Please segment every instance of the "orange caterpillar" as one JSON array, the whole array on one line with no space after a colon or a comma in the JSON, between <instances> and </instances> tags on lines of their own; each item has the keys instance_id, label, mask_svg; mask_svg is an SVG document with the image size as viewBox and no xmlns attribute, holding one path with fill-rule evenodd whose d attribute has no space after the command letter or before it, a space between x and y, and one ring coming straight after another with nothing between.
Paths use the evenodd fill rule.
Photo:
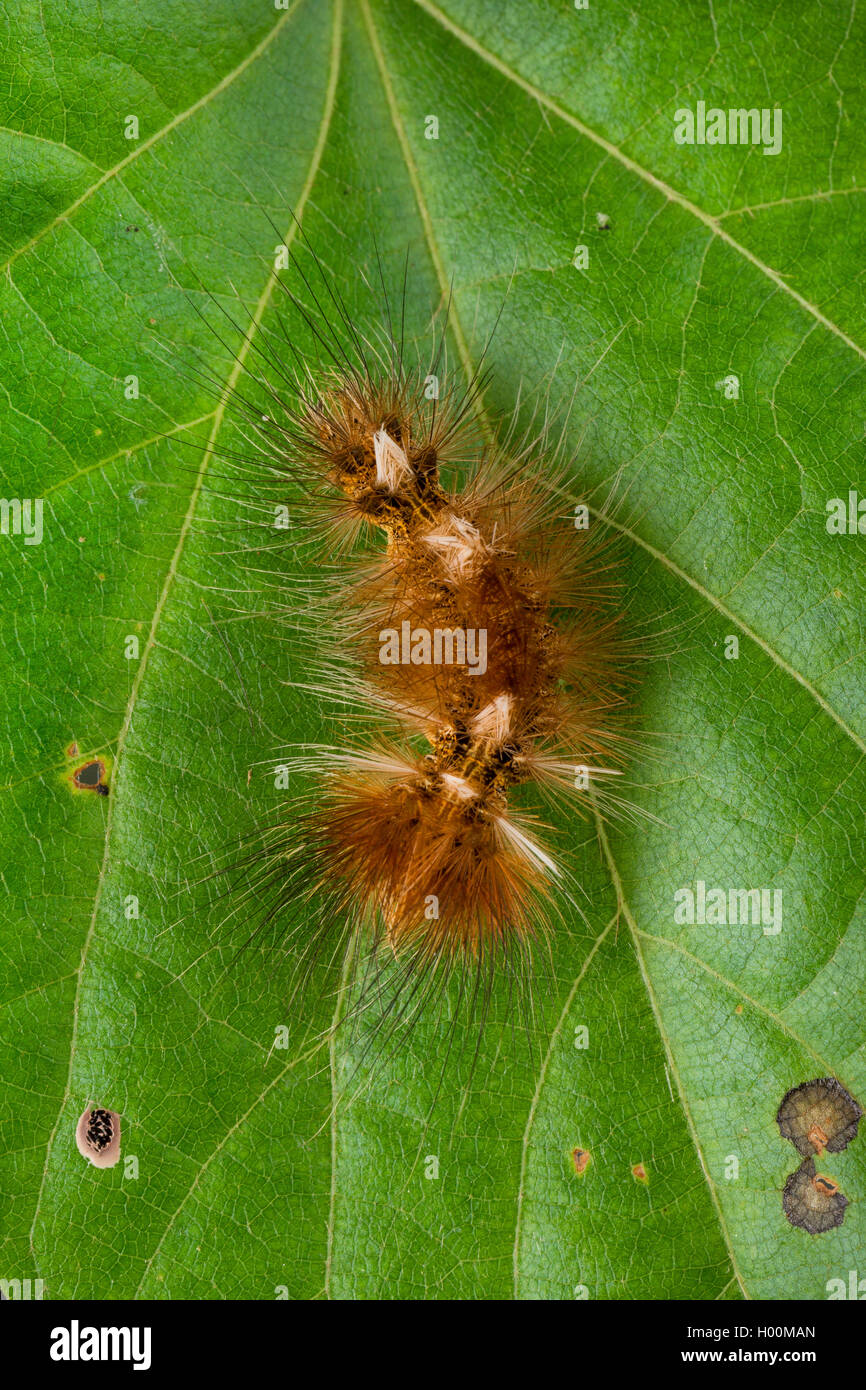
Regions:
<instances>
[{"instance_id":1,"label":"orange caterpillar","mask_svg":"<svg viewBox=\"0 0 866 1390\"><path fill-rule=\"evenodd\" d=\"M296 762L326 777L318 804L275 832L268 854L269 875L279 888L275 918L325 896L323 919L347 921L375 942L383 938L412 972L460 963L486 972L499 960L513 961L545 932L554 906L552 883L562 875L536 819L514 807L514 790L521 782L586 798L590 779L615 770L627 741L616 727L624 702L630 647L619 635L614 559L600 529L578 529L573 515L565 514L543 450L474 449L466 445L466 402L428 400L422 373L412 385L399 362L371 368L339 365L318 380L306 371L298 406L277 430L289 474L301 478L320 532L344 558L344 574L330 595L339 633L326 687L339 683L346 702L391 723L393 734L369 738L364 747L312 751ZM472 472L459 494L444 483L443 467L459 463Z\"/></svg>"}]
</instances>

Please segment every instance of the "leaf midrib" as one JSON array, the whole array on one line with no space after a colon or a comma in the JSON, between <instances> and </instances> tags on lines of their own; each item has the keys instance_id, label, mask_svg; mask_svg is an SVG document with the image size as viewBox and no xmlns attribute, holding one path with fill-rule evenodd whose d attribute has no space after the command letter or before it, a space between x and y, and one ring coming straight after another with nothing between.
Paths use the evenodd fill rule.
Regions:
<instances>
[{"instance_id":1,"label":"leaf midrib","mask_svg":"<svg viewBox=\"0 0 866 1390\"><path fill-rule=\"evenodd\" d=\"M687 1094L682 1082L649 972L640 945L638 927L627 900L618 868L610 846L603 820L593 798L593 809L600 848L606 861L616 893L618 905L628 926L638 967L667 1060L673 1077L686 1125L715 1210L721 1235L728 1253L734 1275L745 1299L751 1298L738 1266L731 1236L716 1187L706 1161L691 1111Z\"/></svg>"},{"instance_id":2,"label":"leaf midrib","mask_svg":"<svg viewBox=\"0 0 866 1390\"><path fill-rule=\"evenodd\" d=\"M530 1139L540 1098L546 1081L548 1068L558 1039L581 985L596 955L618 918L617 912L594 940L566 997L552 1032L539 1070L537 1082L530 1105L521 1145L521 1161L517 1195L513 1252L513 1292L516 1300L519 1293L520 1258L522 1226L522 1217Z\"/></svg>"}]
</instances>

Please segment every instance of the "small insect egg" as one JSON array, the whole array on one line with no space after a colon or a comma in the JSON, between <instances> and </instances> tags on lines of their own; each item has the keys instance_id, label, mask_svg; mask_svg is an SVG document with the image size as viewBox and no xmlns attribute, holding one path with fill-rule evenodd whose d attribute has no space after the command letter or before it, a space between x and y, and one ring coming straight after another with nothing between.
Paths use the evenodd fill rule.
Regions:
<instances>
[{"instance_id":1,"label":"small insect egg","mask_svg":"<svg viewBox=\"0 0 866 1390\"><path fill-rule=\"evenodd\" d=\"M92 1108L88 1105L79 1119L76 1131L76 1144L81 1155L98 1168L107 1168L115 1165L120 1158L120 1116L115 1112L100 1108Z\"/></svg>"}]
</instances>

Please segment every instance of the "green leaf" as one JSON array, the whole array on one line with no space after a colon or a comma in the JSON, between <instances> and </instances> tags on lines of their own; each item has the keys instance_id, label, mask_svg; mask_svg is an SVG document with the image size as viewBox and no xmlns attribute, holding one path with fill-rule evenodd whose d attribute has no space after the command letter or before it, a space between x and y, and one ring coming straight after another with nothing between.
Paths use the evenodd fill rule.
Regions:
<instances>
[{"instance_id":1,"label":"green leaf","mask_svg":"<svg viewBox=\"0 0 866 1390\"><path fill-rule=\"evenodd\" d=\"M42 544L3 533L4 890L2 981L3 1278L43 1278L49 1298L819 1298L862 1257L866 1139L819 1161L851 1201L842 1226L814 1237L785 1221L780 1190L799 1159L774 1122L783 1093L809 1078L832 1075L864 1098L864 537L827 532L827 502L861 486L866 339L858 248L864 233L864 23L843 7L681 6L663 18L652 4L399 0L300 0L287 10L231 0L95 6L18 6L7 20L3 79L2 384L4 496L45 501ZM667 659L651 663L638 700L656 750L633 771L653 820L616 829L577 819L564 828L585 905L557 934L529 1028L507 1026L507 988L497 991L473 1068L474 1031L429 1012L379 1067L346 1029L313 1046L348 1003L331 969L299 1004L282 954L236 950L256 924L256 905L195 886L241 836L281 812L272 772L286 743L319 737L325 714L303 690L305 649L271 613L290 550L262 549L255 486L225 462L245 441L232 401L261 345L278 343L276 245L302 246L293 214L364 328L381 312L374 244L392 285L411 249L407 320L414 339L454 283L450 369L471 372L491 331L488 413L510 412L520 388L567 408L575 493L619 474L620 528L633 618L668 628ZM783 148L676 144L675 111L706 107L783 109ZM674 894L701 881L710 888L782 890L782 929L676 923ZM101 1172L82 1161L73 1138L80 1111L95 1101L122 1114L122 1163ZM110 795L72 788L74 767L102 758ZM218 393L183 370L200 359ZM315 363L315 344L301 326L295 343Z\"/></svg>"}]
</instances>

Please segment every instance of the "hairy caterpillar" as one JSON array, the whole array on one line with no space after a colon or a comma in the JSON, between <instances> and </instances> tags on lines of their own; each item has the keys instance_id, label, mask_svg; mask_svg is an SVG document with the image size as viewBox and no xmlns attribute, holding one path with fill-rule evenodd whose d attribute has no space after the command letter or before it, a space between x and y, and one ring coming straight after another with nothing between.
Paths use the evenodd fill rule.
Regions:
<instances>
[{"instance_id":1,"label":"hairy caterpillar","mask_svg":"<svg viewBox=\"0 0 866 1390\"><path fill-rule=\"evenodd\" d=\"M568 471L548 421L519 435L514 419L484 439L473 414L483 380L477 373L461 392L442 367L444 328L426 363L409 361L387 305L382 339L361 333L317 261L330 315L292 257L316 308L283 289L322 350L322 367L300 355L285 327L248 372L262 388L268 412L238 393L254 454L241 460L262 508L289 488L302 523L289 543L306 542L308 588L281 603L294 624L302 611L318 657L318 678L307 686L361 728L335 745L308 745L294 752L289 764L314 778L316 791L290 802L242 863L245 903L269 898L267 921L291 939L307 969L335 929L376 982L382 960L398 963L398 994L411 980L413 998L457 969L483 992L498 969L523 980L536 943L547 941L563 894L570 900L567 866L525 789L580 813L631 811L604 783L622 769L631 741L624 727L636 647L623 633L615 541L568 497Z\"/></svg>"}]
</instances>

